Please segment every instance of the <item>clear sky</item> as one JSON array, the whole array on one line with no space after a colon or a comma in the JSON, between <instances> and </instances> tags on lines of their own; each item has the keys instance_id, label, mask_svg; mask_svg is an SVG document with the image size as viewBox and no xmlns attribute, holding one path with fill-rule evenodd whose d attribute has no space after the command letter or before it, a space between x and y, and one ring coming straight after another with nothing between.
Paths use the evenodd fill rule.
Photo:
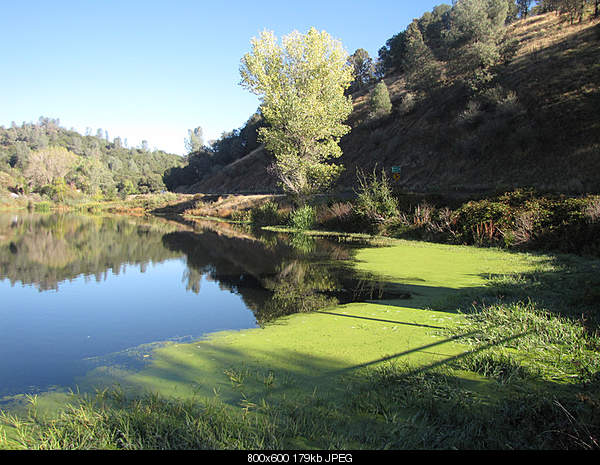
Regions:
<instances>
[{"instance_id":1,"label":"clear sky","mask_svg":"<svg viewBox=\"0 0 600 465\"><path fill-rule=\"evenodd\" d=\"M218 138L223 132L242 126L259 105L258 98L239 86L239 65L241 57L250 50L250 40L265 29L274 31L278 38L296 29L304 34L312 26L326 31L341 42L349 53L364 47L373 58L387 39L406 28L410 21L446 1L362 0L238 1L168 0L96 0L52 1L30 0L4 2L0 16L0 125L37 121L40 116L60 119L61 126L84 132L88 126L95 135L97 128L107 130L111 140L115 137L127 138L130 146L137 146L145 138L151 147L175 153L184 153L184 141L188 129L202 126L207 140Z\"/></svg>"}]
</instances>

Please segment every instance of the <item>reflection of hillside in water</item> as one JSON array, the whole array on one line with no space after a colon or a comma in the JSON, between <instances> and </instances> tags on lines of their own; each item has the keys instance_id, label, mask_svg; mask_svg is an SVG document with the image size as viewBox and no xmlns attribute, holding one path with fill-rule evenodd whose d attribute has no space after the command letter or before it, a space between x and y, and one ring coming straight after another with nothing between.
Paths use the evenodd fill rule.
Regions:
<instances>
[{"instance_id":1,"label":"reflection of hillside in water","mask_svg":"<svg viewBox=\"0 0 600 465\"><path fill-rule=\"evenodd\" d=\"M344 265L344 261L351 258L351 247L323 239L315 239L305 235L265 234L253 235L244 230L237 231L232 225L207 222L199 225L197 232L181 231L166 234L163 239L165 246L171 250L186 253L188 269L185 277L188 289L199 293L202 277L218 282L221 288L240 294L245 303L254 313L257 321L261 324L281 316L299 312L311 312L338 303L344 303L359 300L372 300L402 296L399 292L369 276L355 274L350 267Z\"/></svg>"},{"instance_id":2,"label":"reflection of hillside in water","mask_svg":"<svg viewBox=\"0 0 600 465\"><path fill-rule=\"evenodd\" d=\"M216 281L221 289L239 294L260 324L290 313L314 311L339 302L397 297L399 293L370 276L358 276L343 263L351 258L351 248L347 245L308 236L251 232L226 223L207 222L196 224L194 231L160 220L125 217L101 217L66 214L0 214L0 280L7 279L12 283L34 284L40 291L58 288L60 283L81 276L101 282L111 272L118 275L129 265L139 266L142 271L150 264L186 255L187 265L183 278L188 290L199 294L202 279Z\"/></svg>"},{"instance_id":3,"label":"reflection of hillside in water","mask_svg":"<svg viewBox=\"0 0 600 465\"><path fill-rule=\"evenodd\" d=\"M0 214L0 279L8 279L12 283L34 284L41 290L57 289L60 282L81 276L92 277L99 281L106 277L109 270L116 274L120 273L126 265L139 265L142 270L151 262L160 262L179 255L163 247L162 235L177 228L165 222L118 217L100 217L65 214L42 215L30 214Z\"/></svg>"}]
</instances>

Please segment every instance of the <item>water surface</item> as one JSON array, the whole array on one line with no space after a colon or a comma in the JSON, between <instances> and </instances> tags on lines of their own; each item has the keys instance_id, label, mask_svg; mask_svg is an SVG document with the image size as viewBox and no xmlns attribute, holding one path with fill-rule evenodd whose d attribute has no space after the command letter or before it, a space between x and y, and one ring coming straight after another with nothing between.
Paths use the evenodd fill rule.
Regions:
<instances>
[{"instance_id":1,"label":"water surface","mask_svg":"<svg viewBox=\"0 0 600 465\"><path fill-rule=\"evenodd\" d=\"M316 310L341 301L385 297L386 292L378 284L361 285L343 264L351 255L350 248L337 243L300 236L291 237L237 230L224 224L208 223L191 227L156 219L137 219L129 217L104 217L57 214L4 214L0 215L0 397L18 393L43 391L53 386L73 387L74 380L99 363L143 364L152 354L146 345L174 340L192 340L214 331L253 328L290 313Z\"/></svg>"}]
</instances>

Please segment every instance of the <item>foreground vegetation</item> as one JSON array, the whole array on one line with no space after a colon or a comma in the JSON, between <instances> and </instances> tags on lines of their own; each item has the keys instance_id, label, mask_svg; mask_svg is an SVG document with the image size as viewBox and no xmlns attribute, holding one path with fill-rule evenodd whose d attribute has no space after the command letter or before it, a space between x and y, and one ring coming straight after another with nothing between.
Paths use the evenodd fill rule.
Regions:
<instances>
[{"instance_id":1,"label":"foreground vegetation","mask_svg":"<svg viewBox=\"0 0 600 465\"><path fill-rule=\"evenodd\" d=\"M330 231L361 234L462 245L497 247L521 251L540 250L598 256L600 252L600 196L594 195L571 196L539 193L531 189L524 189L468 200L450 196L405 193L395 190L383 171L360 176L354 198L316 197L299 209L285 196L191 196L182 211L188 218L207 216L248 223L257 228L268 226L284 226L293 230Z\"/></svg>"}]
</instances>

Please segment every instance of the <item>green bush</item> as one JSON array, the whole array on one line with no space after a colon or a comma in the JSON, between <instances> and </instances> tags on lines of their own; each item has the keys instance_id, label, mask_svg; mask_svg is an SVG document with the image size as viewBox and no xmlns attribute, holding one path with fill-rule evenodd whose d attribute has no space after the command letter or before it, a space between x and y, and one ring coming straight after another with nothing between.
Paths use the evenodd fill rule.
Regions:
<instances>
[{"instance_id":1,"label":"green bush","mask_svg":"<svg viewBox=\"0 0 600 465\"><path fill-rule=\"evenodd\" d=\"M510 207L504 203L486 199L478 201L472 201L465 204L456 212L456 219L459 238L462 242L469 244L486 245L501 245L503 238L502 232L506 229L510 222Z\"/></svg>"},{"instance_id":2,"label":"green bush","mask_svg":"<svg viewBox=\"0 0 600 465\"><path fill-rule=\"evenodd\" d=\"M69 189L65 182L64 178L57 178L52 181L52 183L43 186L39 189L39 193L57 202L63 202L69 195Z\"/></svg>"},{"instance_id":3,"label":"green bush","mask_svg":"<svg viewBox=\"0 0 600 465\"><path fill-rule=\"evenodd\" d=\"M252 224L256 226L271 226L285 223L284 214L280 212L278 204L272 201L268 201L263 204L252 209L250 216Z\"/></svg>"},{"instance_id":4,"label":"green bush","mask_svg":"<svg viewBox=\"0 0 600 465\"><path fill-rule=\"evenodd\" d=\"M313 228L316 222L316 211L312 206L306 205L291 212L289 224L295 229L302 230L307 230Z\"/></svg>"},{"instance_id":5,"label":"green bush","mask_svg":"<svg viewBox=\"0 0 600 465\"><path fill-rule=\"evenodd\" d=\"M398 201L393 195L392 190L384 170L381 170L381 175L379 178L375 168L370 176L361 171L357 173L359 188L354 208L357 215L362 218L371 227L377 229L380 233L382 224L383 225L397 215Z\"/></svg>"},{"instance_id":6,"label":"green bush","mask_svg":"<svg viewBox=\"0 0 600 465\"><path fill-rule=\"evenodd\" d=\"M370 109L369 118L376 119L390 114L392 110L392 104L390 98L388 89L384 81L382 79L375 87L372 92L370 99Z\"/></svg>"},{"instance_id":7,"label":"green bush","mask_svg":"<svg viewBox=\"0 0 600 465\"><path fill-rule=\"evenodd\" d=\"M252 211L250 210L235 210L231 213L230 217L232 221L243 222L251 222L252 220Z\"/></svg>"},{"instance_id":8,"label":"green bush","mask_svg":"<svg viewBox=\"0 0 600 465\"><path fill-rule=\"evenodd\" d=\"M531 191L516 190L494 198L468 202L452 213L452 222L446 222L445 233L453 235L452 241L464 244L489 245L525 249L552 250L570 253L586 253L597 254L600 249L600 225L597 220L598 198L593 196L574 198L559 196L540 196Z\"/></svg>"}]
</instances>

